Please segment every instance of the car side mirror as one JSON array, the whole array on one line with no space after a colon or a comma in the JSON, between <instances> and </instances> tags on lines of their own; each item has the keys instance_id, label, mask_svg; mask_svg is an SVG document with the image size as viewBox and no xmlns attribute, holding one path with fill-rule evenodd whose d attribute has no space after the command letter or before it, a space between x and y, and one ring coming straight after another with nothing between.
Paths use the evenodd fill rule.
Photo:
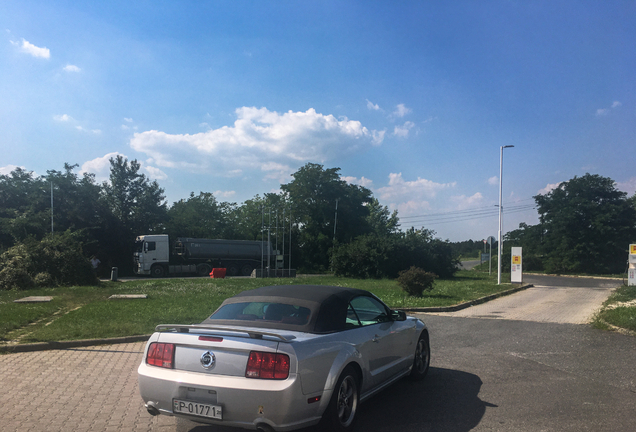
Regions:
<instances>
[{"instance_id":1,"label":"car side mirror","mask_svg":"<svg viewBox=\"0 0 636 432\"><path fill-rule=\"evenodd\" d=\"M405 321L406 319L406 314L404 311L398 310L394 310L392 311L391 312L391 317L393 321Z\"/></svg>"}]
</instances>

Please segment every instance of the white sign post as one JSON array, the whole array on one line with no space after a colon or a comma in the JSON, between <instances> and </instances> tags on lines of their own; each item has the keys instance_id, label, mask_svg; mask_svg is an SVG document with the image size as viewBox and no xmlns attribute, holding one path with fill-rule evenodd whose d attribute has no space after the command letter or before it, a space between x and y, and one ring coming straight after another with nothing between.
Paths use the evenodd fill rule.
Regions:
<instances>
[{"instance_id":1,"label":"white sign post","mask_svg":"<svg viewBox=\"0 0 636 432\"><path fill-rule=\"evenodd\" d=\"M636 286L636 244L630 244L629 248L628 271L628 286Z\"/></svg>"},{"instance_id":2,"label":"white sign post","mask_svg":"<svg viewBox=\"0 0 636 432\"><path fill-rule=\"evenodd\" d=\"M523 278L522 273L522 247L511 247L511 283L522 283Z\"/></svg>"},{"instance_id":3,"label":"white sign post","mask_svg":"<svg viewBox=\"0 0 636 432\"><path fill-rule=\"evenodd\" d=\"M489 275L491 275L492 271L492 246L495 241L495 239L493 236L489 236L486 241L490 248L489 251Z\"/></svg>"}]
</instances>

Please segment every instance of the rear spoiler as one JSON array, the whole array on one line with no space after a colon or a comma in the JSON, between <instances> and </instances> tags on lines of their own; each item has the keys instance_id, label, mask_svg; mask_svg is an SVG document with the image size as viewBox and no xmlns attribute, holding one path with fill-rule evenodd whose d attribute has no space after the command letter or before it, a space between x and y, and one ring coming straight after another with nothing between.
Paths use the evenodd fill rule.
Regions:
<instances>
[{"instance_id":1,"label":"rear spoiler","mask_svg":"<svg viewBox=\"0 0 636 432\"><path fill-rule=\"evenodd\" d=\"M192 330L215 330L219 331L243 333L254 339L261 339L265 336L276 338L284 342L290 342L297 337L289 334L282 334L269 331L264 331L251 328L224 326L202 325L188 325L166 324L162 325L157 325L155 331L161 332L162 331L174 331L182 333L188 333Z\"/></svg>"}]
</instances>

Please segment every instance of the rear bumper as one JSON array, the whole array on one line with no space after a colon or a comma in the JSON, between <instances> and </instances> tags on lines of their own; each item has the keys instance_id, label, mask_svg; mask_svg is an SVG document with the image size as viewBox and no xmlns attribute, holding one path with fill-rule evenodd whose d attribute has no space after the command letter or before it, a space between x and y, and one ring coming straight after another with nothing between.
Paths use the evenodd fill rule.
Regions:
<instances>
[{"instance_id":1,"label":"rear bumper","mask_svg":"<svg viewBox=\"0 0 636 432\"><path fill-rule=\"evenodd\" d=\"M317 424L328 402L328 395L322 395L320 402L312 403L307 402L310 397L320 395L303 395L299 376L293 375L283 381L249 379L244 377L218 376L171 370L153 366L142 363L138 369L139 389L146 406L150 405L158 410L160 414L171 415L187 418L196 422L238 427L254 430L259 423L266 423L278 431L288 431ZM186 400L220 406L223 410L223 421L181 414L175 414L172 410L172 399Z\"/></svg>"}]
</instances>

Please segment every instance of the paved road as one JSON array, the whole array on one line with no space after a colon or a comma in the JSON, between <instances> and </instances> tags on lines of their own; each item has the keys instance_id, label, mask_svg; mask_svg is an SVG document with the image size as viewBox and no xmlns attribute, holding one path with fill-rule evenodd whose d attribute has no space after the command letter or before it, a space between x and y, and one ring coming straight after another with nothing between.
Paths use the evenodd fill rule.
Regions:
<instances>
[{"instance_id":1,"label":"paved road","mask_svg":"<svg viewBox=\"0 0 636 432\"><path fill-rule=\"evenodd\" d=\"M533 287L513 295L502 297L484 304L475 306L453 313L452 316L461 317L488 318L544 322L578 324L585 324L591 321L594 314L611 293L621 282L614 279L592 279L531 275L524 277L524 282L533 284Z\"/></svg>"},{"instance_id":2,"label":"paved road","mask_svg":"<svg viewBox=\"0 0 636 432\"><path fill-rule=\"evenodd\" d=\"M403 380L362 405L356 432L487 431L632 431L636 420L636 338L592 329L588 325L431 315L422 314L430 329L433 358L430 373L425 382L413 383ZM137 388L136 368L141 359L143 343L0 355L0 417L3 431L155 431L230 432L230 428L201 426L191 422L162 416L152 417L145 412ZM597 289L603 282L596 281L590 288L578 287L581 291ZM566 288L574 284L566 281Z\"/></svg>"},{"instance_id":3,"label":"paved road","mask_svg":"<svg viewBox=\"0 0 636 432\"><path fill-rule=\"evenodd\" d=\"M459 268L466 270L469 270L478 265L481 263L480 260L470 260L466 261L461 261L460 265L459 263Z\"/></svg>"}]
</instances>

